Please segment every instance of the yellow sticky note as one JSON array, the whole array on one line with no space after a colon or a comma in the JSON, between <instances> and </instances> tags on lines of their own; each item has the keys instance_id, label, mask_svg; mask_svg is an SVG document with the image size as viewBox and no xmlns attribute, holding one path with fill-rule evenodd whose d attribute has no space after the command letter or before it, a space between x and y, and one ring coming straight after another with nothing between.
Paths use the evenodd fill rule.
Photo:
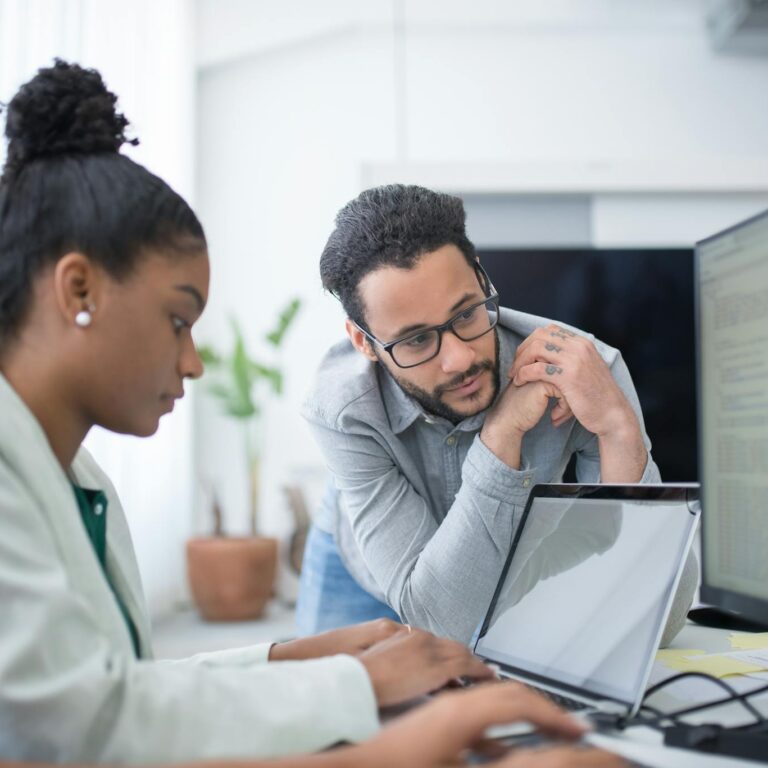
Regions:
<instances>
[{"instance_id":1,"label":"yellow sticky note","mask_svg":"<svg viewBox=\"0 0 768 768\"><path fill-rule=\"evenodd\" d=\"M698 650L688 650L667 649L657 652L656 658L666 666L681 672L701 672L720 678L735 675L745 675L768 670L768 663L746 661L739 658L734 658L734 654L707 654Z\"/></svg>"},{"instance_id":2,"label":"yellow sticky note","mask_svg":"<svg viewBox=\"0 0 768 768\"><path fill-rule=\"evenodd\" d=\"M735 650L746 650L768 648L768 632L760 633L731 633L729 637L731 648Z\"/></svg>"},{"instance_id":3,"label":"yellow sticky note","mask_svg":"<svg viewBox=\"0 0 768 768\"><path fill-rule=\"evenodd\" d=\"M656 660L665 664L665 665L674 669L687 669L690 663L687 657L705 655L706 652L702 650L682 649L663 649L656 652Z\"/></svg>"},{"instance_id":4,"label":"yellow sticky note","mask_svg":"<svg viewBox=\"0 0 768 768\"><path fill-rule=\"evenodd\" d=\"M713 655L697 658L695 657L690 660L690 665L689 671L704 672L719 678L723 678L732 675L745 675L757 672L765 671L766 665L761 665L751 664L743 661L729 658L724 655Z\"/></svg>"}]
</instances>

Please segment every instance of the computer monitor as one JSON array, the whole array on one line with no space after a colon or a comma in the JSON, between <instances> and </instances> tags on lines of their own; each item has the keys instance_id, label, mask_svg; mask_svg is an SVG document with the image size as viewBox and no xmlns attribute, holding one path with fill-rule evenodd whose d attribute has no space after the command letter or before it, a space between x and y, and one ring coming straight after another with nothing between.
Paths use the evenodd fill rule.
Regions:
<instances>
[{"instance_id":1,"label":"computer monitor","mask_svg":"<svg viewBox=\"0 0 768 768\"><path fill-rule=\"evenodd\" d=\"M703 578L701 600L763 625L768 625L768 211L696 244L695 261L697 324L697 363L699 439L699 475L702 488L702 558Z\"/></svg>"}]
</instances>

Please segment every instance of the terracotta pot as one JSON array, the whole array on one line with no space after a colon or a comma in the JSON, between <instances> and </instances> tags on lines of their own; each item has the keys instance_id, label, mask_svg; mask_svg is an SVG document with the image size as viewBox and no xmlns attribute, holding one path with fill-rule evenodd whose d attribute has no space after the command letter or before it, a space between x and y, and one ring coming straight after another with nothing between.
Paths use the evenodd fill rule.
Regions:
<instances>
[{"instance_id":1,"label":"terracotta pot","mask_svg":"<svg viewBox=\"0 0 768 768\"><path fill-rule=\"evenodd\" d=\"M186 546L188 579L193 598L202 617L208 621L234 621L258 618L273 593L277 556L277 539L263 537L212 537L190 539Z\"/></svg>"}]
</instances>

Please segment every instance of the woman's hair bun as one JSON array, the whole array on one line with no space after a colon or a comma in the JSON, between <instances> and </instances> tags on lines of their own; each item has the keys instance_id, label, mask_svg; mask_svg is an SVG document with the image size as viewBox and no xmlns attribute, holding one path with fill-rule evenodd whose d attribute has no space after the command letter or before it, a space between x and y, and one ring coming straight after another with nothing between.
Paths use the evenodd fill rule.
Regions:
<instances>
[{"instance_id":1,"label":"woman's hair bun","mask_svg":"<svg viewBox=\"0 0 768 768\"><path fill-rule=\"evenodd\" d=\"M8 152L4 176L17 172L26 164L38 158L69 154L117 153L124 143L138 144L138 140L125 138L128 120L114 109L118 98L109 91L97 71L57 59L52 67L40 69L32 79L22 86L7 106L5 134L8 140Z\"/></svg>"}]
</instances>

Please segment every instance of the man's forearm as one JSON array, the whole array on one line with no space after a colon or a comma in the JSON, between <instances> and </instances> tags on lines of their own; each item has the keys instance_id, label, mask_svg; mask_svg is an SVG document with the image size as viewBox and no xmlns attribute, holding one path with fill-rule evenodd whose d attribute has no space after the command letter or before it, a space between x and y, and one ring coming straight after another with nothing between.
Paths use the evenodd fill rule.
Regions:
<instances>
[{"instance_id":1,"label":"man's forearm","mask_svg":"<svg viewBox=\"0 0 768 768\"><path fill-rule=\"evenodd\" d=\"M601 483L638 483L643 476L648 459L648 452L644 442L642 432L636 418L632 415L627 421L626 425L610 434L598 437L598 442L600 457L600 469Z\"/></svg>"},{"instance_id":2,"label":"man's forearm","mask_svg":"<svg viewBox=\"0 0 768 768\"><path fill-rule=\"evenodd\" d=\"M523 433L509 430L505 431L488 426L484 426L480 434L480 438L485 446L501 461L513 470L519 470L521 463L521 450Z\"/></svg>"}]
</instances>

